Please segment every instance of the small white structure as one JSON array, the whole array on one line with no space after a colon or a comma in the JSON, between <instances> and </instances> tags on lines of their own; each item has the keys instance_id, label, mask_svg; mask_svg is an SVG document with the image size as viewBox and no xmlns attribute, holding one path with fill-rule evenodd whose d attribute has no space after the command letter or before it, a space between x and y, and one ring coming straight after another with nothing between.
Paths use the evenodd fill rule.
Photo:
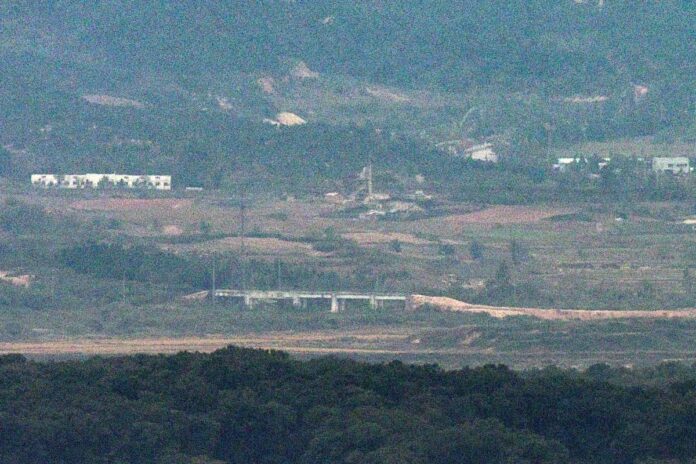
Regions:
<instances>
[{"instance_id":1,"label":"small white structure","mask_svg":"<svg viewBox=\"0 0 696 464\"><path fill-rule=\"evenodd\" d=\"M652 170L657 173L686 174L691 172L689 157L656 157L652 159Z\"/></svg>"},{"instance_id":2,"label":"small white structure","mask_svg":"<svg viewBox=\"0 0 696 464\"><path fill-rule=\"evenodd\" d=\"M171 176L165 175L139 175L117 174L106 174L88 173L86 174L68 174L64 175L48 174L35 174L31 175L31 182L34 186L46 188L52 188L50 187L69 189L94 188L136 188L162 190L171 190Z\"/></svg>"},{"instance_id":3,"label":"small white structure","mask_svg":"<svg viewBox=\"0 0 696 464\"><path fill-rule=\"evenodd\" d=\"M417 190L412 193L411 193L404 195L404 198L408 200L415 201L429 201L433 199L433 196L429 194L425 194L423 190Z\"/></svg>"},{"instance_id":4,"label":"small white structure","mask_svg":"<svg viewBox=\"0 0 696 464\"><path fill-rule=\"evenodd\" d=\"M583 157L577 157L573 158L567 157L562 158L558 158L556 163L553 165L553 169L560 172L564 172L568 171L571 166L577 165L582 163L586 163L588 161Z\"/></svg>"},{"instance_id":5,"label":"small white structure","mask_svg":"<svg viewBox=\"0 0 696 464\"><path fill-rule=\"evenodd\" d=\"M573 166L587 165L594 160L581 156L572 158L570 157L558 158L556 163L552 166L555 171L562 172L566 172ZM601 170L609 166L612 158L604 157L603 158L595 159L597 162L597 167Z\"/></svg>"},{"instance_id":6,"label":"small white structure","mask_svg":"<svg viewBox=\"0 0 696 464\"><path fill-rule=\"evenodd\" d=\"M471 139L456 139L437 143L435 147L455 157L466 158L484 162L497 163L499 158L495 151L494 144L490 142L478 143Z\"/></svg>"}]
</instances>

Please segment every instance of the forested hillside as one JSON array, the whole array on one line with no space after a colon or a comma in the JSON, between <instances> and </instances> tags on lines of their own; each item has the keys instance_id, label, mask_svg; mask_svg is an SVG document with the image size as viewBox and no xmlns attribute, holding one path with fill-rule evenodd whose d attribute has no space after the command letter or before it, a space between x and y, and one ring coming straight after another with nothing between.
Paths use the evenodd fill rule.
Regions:
<instances>
[{"instance_id":1,"label":"forested hillside","mask_svg":"<svg viewBox=\"0 0 696 464\"><path fill-rule=\"evenodd\" d=\"M229 348L209 355L184 353L173 356L142 356L42 364L11 356L0 357L0 460L7 463L72 463L95 462L174 463L252 462L267 463L568 463L684 462L696 456L693 396L696 375L692 369L673 365L647 371L612 370L605 366L594 366L585 373L553 369L521 375L499 365L447 372L435 366L411 366L396 362L377 366L336 359L322 359L306 362L294 361L282 353Z\"/></svg>"},{"instance_id":2,"label":"forested hillside","mask_svg":"<svg viewBox=\"0 0 696 464\"><path fill-rule=\"evenodd\" d=\"M694 44L686 39L694 33L693 3L681 0L646 2L617 0L577 2L544 0L495 2L438 0L434 1L411 0L395 3L375 0L347 1L301 1L267 0L245 4L227 1L208 3L167 1L151 7L122 0L112 0L85 5L82 1L43 1L4 4L2 15L19 29L47 32L59 40L46 48L63 51L75 63L85 56L126 69L131 75L159 68L179 73L204 75L215 72L275 70L288 59L303 59L320 72L347 75L422 87L432 85L461 90L473 85L501 84L520 90L536 85L575 92L606 90L622 82L692 79ZM17 24L28 19L27 26Z\"/></svg>"},{"instance_id":3,"label":"forested hillside","mask_svg":"<svg viewBox=\"0 0 696 464\"><path fill-rule=\"evenodd\" d=\"M658 2L545 0L497 2L462 0L384 2L372 0L354 2L268 0L257 2L160 2L153 6L118 0L91 3L50 0L0 4L0 122L0 144L10 149L12 168L2 167L2 174L23 179L29 171L70 170L167 170L183 183L223 187L226 170L280 179L279 168L296 184L348 176L371 156L399 174L431 168L433 143L449 138L492 139L502 155L525 160L545 157L550 146L621 137L654 136L666 141L695 139L694 42L696 15L692 2L672 0ZM315 128L274 128L260 123L282 111L296 112Z\"/></svg>"}]
</instances>

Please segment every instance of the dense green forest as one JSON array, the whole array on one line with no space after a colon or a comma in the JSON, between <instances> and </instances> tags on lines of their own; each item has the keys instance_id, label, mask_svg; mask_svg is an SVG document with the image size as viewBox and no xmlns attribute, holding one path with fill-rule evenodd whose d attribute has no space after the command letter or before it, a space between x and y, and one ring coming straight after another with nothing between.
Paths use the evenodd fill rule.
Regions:
<instances>
[{"instance_id":1,"label":"dense green forest","mask_svg":"<svg viewBox=\"0 0 696 464\"><path fill-rule=\"evenodd\" d=\"M641 372L595 365L583 373L553 369L518 374L501 365L446 372L434 365L412 366L396 362L373 365L331 358L300 362L282 353L229 348L210 354L183 353L173 356L144 356L47 363L30 362L19 356L0 357L0 458L7 463L71 463L94 462L166 463L247 462L274 463L567 463L686 462L696 456L693 400L696 384L694 367L667 365Z\"/></svg>"},{"instance_id":2,"label":"dense green forest","mask_svg":"<svg viewBox=\"0 0 696 464\"><path fill-rule=\"evenodd\" d=\"M351 2L266 0L247 4L225 1L201 5L196 2L165 1L154 7L114 0L85 5L81 2L53 0L3 4L0 13L11 21L30 19L29 25L47 29L61 41L45 48L66 46L67 56L76 59L90 52L131 71L130 75L157 67L182 73L203 74L234 69L253 70L275 69L289 58L302 58L320 71L416 85L431 83L457 89L483 84L498 83L515 88L539 85L576 92L608 88L623 80L692 79L694 44L685 39L694 33L694 8L690 1L674 0L648 3L618 0L578 2L541 0L495 3L472 0L404 1L397 4L375 0Z\"/></svg>"}]
</instances>

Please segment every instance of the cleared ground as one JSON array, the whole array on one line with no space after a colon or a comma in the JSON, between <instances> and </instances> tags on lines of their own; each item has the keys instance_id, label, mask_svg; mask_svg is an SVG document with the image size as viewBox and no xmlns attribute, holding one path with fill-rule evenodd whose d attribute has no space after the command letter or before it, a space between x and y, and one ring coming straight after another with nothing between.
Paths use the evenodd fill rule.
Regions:
<instances>
[{"instance_id":1,"label":"cleared ground","mask_svg":"<svg viewBox=\"0 0 696 464\"><path fill-rule=\"evenodd\" d=\"M422 304L447 310L406 312L396 307L374 312L355 303L343 314L329 314L326 305L298 310L278 304L257 305L253 311L231 302L185 301L184 294L205 290L205 284L184 287L176 282L150 283L72 273L63 268L30 267L6 252L2 270L35 277L28 291L7 292L13 302L0 316L0 352L22 352L38 357L174 352L182 350L210 351L229 344L289 351L301 357L334 354L382 361L397 358L407 361L440 363L448 367L494 362L523 366L551 364L578 365L607 361L619 364L638 364L672 359L693 360L696 329L694 311L676 312L687 307L689 283L684 270L696 266L696 233L682 221L693 212L687 202L646 203L629 205L585 205L485 206L473 204L455 204L439 199L427 208L425 216L378 220L361 219L358 212L317 198L286 201L272 198L247 200L245 212L247 258L272 263L264 284L270 289L289 283L293 268L307 280L329 272L358 289L429 295L448 295L461 300L425 299ZM129 197L127 192L33 192L15 195L23 202L41 204L51 216L69 221L58 228L49 227L36 237L40 250L55 243L55 249L88 239L163 248L185 257L218 254L238 255L241 250L241 214L238 198L207 194L179 198L155 194L150 198ZM482 299L505 261L515 293L507 300ZM3 240L25 246L28 238L4 234ZM578 309L623 309L619 312L564 311ZM321 285L324 281L317 279L301 286ZM275 259L297 267L275 266ZM474 256L473 243L479 243L479 256ZM234 286L240 282L228 281L220 284ZM482 304L468 305L461 301L477 301Z\"/></svg>"},{"instance_id":2,"label":"cleared ground","mask_svg":"<svg viewBox=\"0 0 696 464\"><path fill-rule=\"evenodd\" d=\"M693 213L688 203L669 202L628 205L502 205L487 207L475 204L439 202L427 209L428 217L393 220L361 219L341 205L331 204L318 197L313 199L247 199L245 213L246 252L249 259L272 260L280 258L296 263L303 263L346 275L359 275L369 269L373 280L384 274L384 285L399 291L430 289L442 292L471 287L472 283L491 280L502 261L512 265L512 278L517 283L534 285L555 296L552 301L520 302L523 306L543 306L570 309L635 309L629 297L641 291L664 296L647 309L682 307L673 296L687 292L684 277L685 269L696 266L696 233L682 222ZM241 215L238 198L204 194L187 198L114 198L125 193L106 192L95 198L83 198L80 191L62 197L38 194L23 197L28 201L41 203L52 211L82 220L115 225L114 236L124 236L128 241L157 240L153 245L181 254L240 253ZM353 248L337 247L332 251L314 245L328 237L342 238L353 244ZM483 245L481 257L471 256L472 242ZM522 252L513 258L510 246L513 240ZM601 302L611 294L614 301Z\"/></svg>"},{"instance_id":3,"label":"cleared ground","mask_svg":"<svg viewBox=\"0 0 696 464\"><path fill-rule=\"evenodd\" d=\"M576 320L584 321L626 319L696 319L696 309L664 310L625 310L621 311L615 310L557 309L524 308L516 307L498 307L472 304L446 297L436 297L420 295L413 295L412 304L417 308L426 306L437 310L464 313L480 313L489 315L496 318L501 318L519 316L528 316L539 319L563 321Z\"/></svg>"},{"instance_id":4,"label":"cleared ground","mask_svg":"<svg viewBox=\"0 0 696 464\"><path fill-rule=\"evenodd\" d=\"M373 328L339 331L277 332L228 336L72 339L45 341L0 343L0 354L19 353L35 359L58 359L88 356L107 356L141 354L170 354L182 351L211 352L229 345L263 349L281 350L302 358L335 355L381 362L400 359L406 362L437 363L446 368L458 368L465 365L501 362L519 368L550 366L583 367L600 362L622 365L641 365L669 361L696 362L696 351L689 348L687 338L696 335L696 326L690 328L679 341L661 346L650 342L648 332L657 328L626 321L622 326L612 330L590 325L583 330L578 326L562 324L556 327L524 328L509 325L491 328L480 324L470 324L449 328L420 329L416 328ZM658 326L657 331L666 330Z\"/></svg>"}]
</instances>

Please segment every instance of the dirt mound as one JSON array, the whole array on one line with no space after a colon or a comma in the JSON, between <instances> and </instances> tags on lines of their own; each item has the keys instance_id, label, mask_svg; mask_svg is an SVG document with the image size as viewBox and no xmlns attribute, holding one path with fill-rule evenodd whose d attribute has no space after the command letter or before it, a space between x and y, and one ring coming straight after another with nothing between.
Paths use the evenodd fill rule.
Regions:
<instances>
[{"instance_id":1,"label":"dirt mound","mask_svg":"<svg viewBox=\"0 0 696 464\"><path fill-rule=\"evenodd\" d=\"M676 318L689 319L696 318L696 309L668 310L658 310L654 311L644 310L629 310L625 311L615 310L581 310L497 307L482 305L476 305L445 297L432 297L421 295L411 295L409 303L410 308L414 310L427 306L442 311L470 313L484 313L497 318L502 318L516 316L529 316L546 320L582 320L586 321L597 320L646 318L651 319L669 319Z\"/></svg>"},{"instance_id":2,"label":"dirt mound","mask_svg":"<svg viewBox=\"0 0 696 464\"><path fill-rule=\"evenodd\" d=\"M281 112L276 115L276 120L280 125L287 126L293 126L302 125L306 124L306 120L295 114L290 112Z\"/></svg>"},{"instance_id":3,"label":"dirt mound","mask_svg":"<svg viewBox=\"0 0 696 464\"><path fill-rule=\"evenodd\" d=\"M161 209L168 209L175 210L192 207L193 201L188 199L130 199L106 198L104 199L84 200L75 202L71 204L71 208L78 210L107 211L123 211L138 210Z\"/></svg>"}]
</instances>

